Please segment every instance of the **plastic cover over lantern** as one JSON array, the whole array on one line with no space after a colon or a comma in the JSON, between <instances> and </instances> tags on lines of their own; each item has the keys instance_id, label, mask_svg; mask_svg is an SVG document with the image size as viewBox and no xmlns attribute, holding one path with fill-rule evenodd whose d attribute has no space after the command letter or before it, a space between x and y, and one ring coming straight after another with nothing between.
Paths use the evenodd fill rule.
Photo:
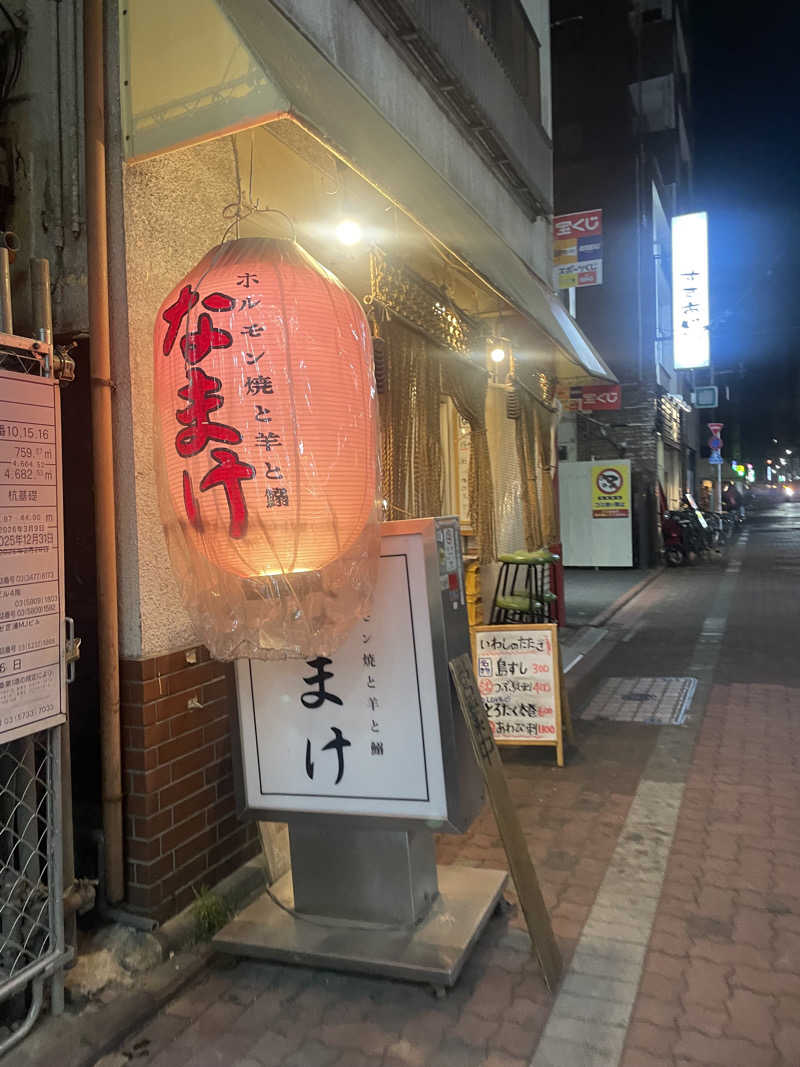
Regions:
<instances>
[{"instance_id":1,"label":"plastic cover over lantern","mask_svg":"<svg viewBox=\"0 0 800 1067\"><path fill-rule=\"evenodd\" d=\"M358 618L368 613L377 570L379 469L374 374L369 326L360 305L335 277L292 240L245 238L222 244L211 250L165 299L156 319L154 381L156 452L161 510L171 561L180 581L184 601L206 645L217 659L326 655L341 643Z\"/></svg>"}]
</instances>

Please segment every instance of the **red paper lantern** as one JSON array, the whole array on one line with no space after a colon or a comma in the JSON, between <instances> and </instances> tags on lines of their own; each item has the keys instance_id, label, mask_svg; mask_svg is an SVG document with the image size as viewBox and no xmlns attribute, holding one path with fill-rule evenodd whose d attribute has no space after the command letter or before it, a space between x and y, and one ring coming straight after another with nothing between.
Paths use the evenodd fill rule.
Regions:
<instances>
[{"instance_id":1,"label":"red paper lantern","mask_svg":"<svg viewBox=\"0 0 800 1067\"><path fill-rule=\"evenodd\" d=\"M166 298L156 320L154 385L157 427L172 514L164 519L179 523L187 543L220 569L243 578L320 570L341 556L358 539L373 514L377 487L376 404L369 326L359 304L340 282L293 241L249 237L220 245L209 252Z\"/></svg>"}]
</instances>

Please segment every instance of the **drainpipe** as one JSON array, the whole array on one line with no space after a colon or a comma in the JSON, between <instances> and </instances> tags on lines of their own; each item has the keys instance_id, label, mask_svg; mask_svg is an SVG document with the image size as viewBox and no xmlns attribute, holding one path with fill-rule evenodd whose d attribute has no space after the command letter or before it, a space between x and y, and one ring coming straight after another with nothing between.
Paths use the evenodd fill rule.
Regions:
<instances>
[{"instance_id":1,"label":"drainpipe","mask_svg":"<svg viewBox=\"0 0 800 1067\"><path fill-rule=\"evenodd\" d=\"M80 894L75 884L74 857L74 836L72 796L70 726L69 720L60 729L61 747L62 848L62 864L63 868L65 943L75 949L77 942L76 911ZM53 346L53 328L49 260L41 258L31 258L29 266L30 274L31 304L33 336Z\"/></svg>"},{"instance_id":2,"label":"drainpipe","mask_svg":"<svg viewBox=\"0 0 800 1067\"><path fill-rule=\"evenodd\" d=\"M94 494L97 581L103 828L105 844L105 884L108 901L114 904L124 897L124 886L117 585L111 390L111 379L106 204L103 0L84 0L84 72L89 324L90 335Z\"/></svg>"}]
</instances>

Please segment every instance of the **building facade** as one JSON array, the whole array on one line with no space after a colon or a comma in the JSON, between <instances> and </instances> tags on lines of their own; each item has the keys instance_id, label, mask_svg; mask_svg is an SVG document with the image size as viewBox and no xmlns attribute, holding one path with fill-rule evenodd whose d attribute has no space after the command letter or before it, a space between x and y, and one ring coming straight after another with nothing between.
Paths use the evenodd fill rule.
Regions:
<instances>
[{"instance_id":1,"label":"building facade","mask_svg":"<svg viewBox=\"0 0 800 1067\"><path fill-rule=\"evenodd\" d=\"M104 77L111 380L113 423L114 508L104 519L117 525L119 721L98 694L98 676L109 649L97 649L98 619L106 608L97 597L91 507L91 381L86 234L98 220L86 217L81 3L51 6L28 0L20 26L20 94L0 115L16 185L4 202L4 227L21 235L20 266L30 253L52 262L56 339L78 341L78 377L62 401L73 461L65 463L69 605L86 650L70 697L79 873L90 873L93 830L112 832L100 815L104 802L114 802L114 781L100 784L101 738L116 728L121 759L123 906L160 921L190 903L198 885L211 885L259 849L256 827L237 818L231 738L237 714L233 666L213 661L199 640L169 563L154 480L153 326L162 298L235 223L237 234L265 233L265 207L288 215L299 241L354 292L424 339L425 360L455 353L481 368L486 404L465 431L489 440L494 452L485 483L491 517L471 528L464 547L477 560L491 561L498 545L538 547L557 538L552 504L546 520L536 519L551 496L556 381L610 381L609 368L551 291L553 193L549 6L546 0L441 0L178 0L104 4ZM478 501L466 499L472 443L460 449L457 404L438 379L425 414L440 429L435 450L416 425L416 447L442 453L426 494L402 472L389 505L415 513L482 514ZM514 458L519 432L506 416L504 382L487 373L487 341L500 336L524 389L520 404L535 406L536 443L530 470ZM336 224L353 216L361 221L367 239L353 250L336 243ZM48 47L54 55L52 82L35 70L32 57ZM384 438L392 411L386 402Z\"/></svg>"},{"instance_id":2,"label":"building facade","mask_svg":"<svg viewBox=\"0 0 800 1067\"><path fill-rule=\"evenodd\" d=\"M556 214L603 209L603 282L576 291L576 319L589 338L605 354L621 385L621 410L567 415L560 427L561 459L574 460L629 458L632 462L635 560L644 567L658 556L657 503L660 484L671 507L677 507L683 491L694 490L699 420L690 403L692 380L689 372L675 371L672 348L671 217L692 210L691 74L687 41L687 6L679 0L597 0L554 0L552 7L552 44Z\"/></svg>"}]
</instances>

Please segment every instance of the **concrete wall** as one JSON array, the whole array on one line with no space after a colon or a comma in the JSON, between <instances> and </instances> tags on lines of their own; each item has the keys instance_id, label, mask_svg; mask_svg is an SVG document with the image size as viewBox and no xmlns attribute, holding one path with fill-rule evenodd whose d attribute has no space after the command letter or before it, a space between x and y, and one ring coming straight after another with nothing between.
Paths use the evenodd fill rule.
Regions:
<instances>
[{"instance_id":1,"label":"concrete wall","mask_svg":"<svg viewBox=\"0 0 800 1067\"><path fill-rule=\"evenodd\" d=\"M294 104L327 136L342 144L332 113L325 117L326 103L304 83L303 72L276 54L271 26L275 8L283 12L334 68L342 72L394 129L398 131L430 167L443 177L474 209L536 274L548 280L551 272L550 225L544 218L533 224L461 133L456 129L416 76L371 20L352 0L275 0L218 0L254 53L262 59L270 77L283 87ZM391 193L391 181L379 181ZM465 233L463 247L470 247ZM537 26L543 21L539 12Z\"/></svg>"},{"instance_id":2,"label":"concrete wall","mask_svg":"<svg viewBox=\"0 0 800 1067\"><path fill-rule=\"evenodd\" d=\"M236 199L237 185L231 141L226 138L167 154L126 168L124 175L124 227L128 342L116 333L113 375L118 384L115 401L117 426L116 472L118 491L118 542L121 656L129 658L145 657L187 646L196 640L193 625L184 610L163 537L154 476L152 378L154 321L160 304L172 288L223 235L222 208ZM117 263L115 285L125 284Z\"/></svg>"},{"instance_id":3,"label":"concrete wall","mask_svg":"<svg viewBox=\"0 0 800 1067\"><path fill-rule=\"evenodd\" d=\"M551 81L550 26L550 0L522 0L522 5L541 45L540 56L541 118L542 125L547 134L552 137L552 104Z\"/></svg>"},{"instance_id":4,"label":"concrete wall","mask_svg":"<svg viewBox=\"0 0 800 1067\"><path fill-rule=\"evenodd\" d=\"M48 0L22 0L9 6L11 16L22 31L22 68L0 120L0 200L4 201L0 228L14 230L22 244L12 271L16 333L30 333L28 265L31 256L50 260L54 320L57 333L71 335L88 329L86 273L85 208L83 193L83 142L82 3L53 3Z\"/></svg>"}]
</instances>

